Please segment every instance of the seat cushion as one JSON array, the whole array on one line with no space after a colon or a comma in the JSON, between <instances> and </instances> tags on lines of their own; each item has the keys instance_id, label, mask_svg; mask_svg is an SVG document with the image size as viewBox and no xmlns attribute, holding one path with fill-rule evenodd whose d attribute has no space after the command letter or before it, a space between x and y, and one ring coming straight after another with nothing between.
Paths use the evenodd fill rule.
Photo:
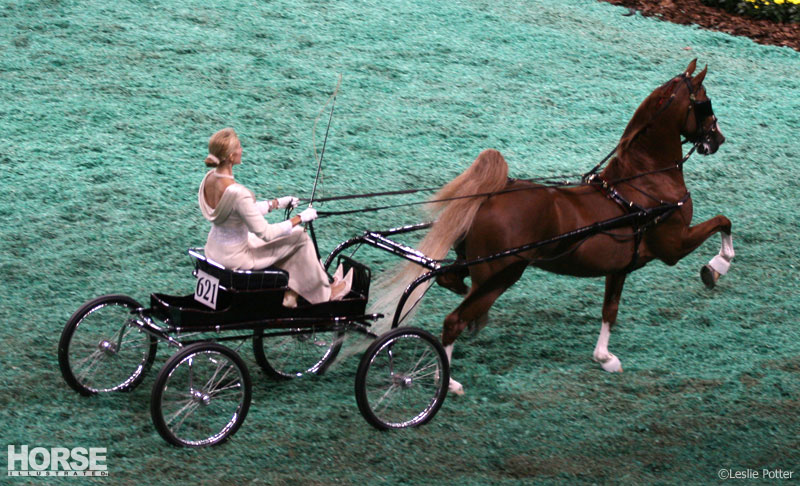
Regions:
<instances>
[{"instance_id":1,"label":"seat cushion","mask_svg":"<svg viewBox=\"0 0 800 486\"><path fill-rule=\"evenodd\" d=\"M288 287L289 275L285 270L276 267L272 267L256 270L230 270L223 267L215 262L209 260L202 254L196 251L189 251L195 262L195 268L204 272L218 279L221 286L231 290L259 290L263 289Z\"/></svg>"}]
</instances>

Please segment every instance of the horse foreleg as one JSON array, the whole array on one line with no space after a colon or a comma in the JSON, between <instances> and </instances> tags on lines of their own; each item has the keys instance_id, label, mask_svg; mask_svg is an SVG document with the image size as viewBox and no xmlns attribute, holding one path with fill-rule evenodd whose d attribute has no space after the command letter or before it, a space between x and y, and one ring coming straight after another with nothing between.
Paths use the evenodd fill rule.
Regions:
<instances>
[{"instance_id":1,"label":"horse foreleg","mask_svg":"<svg viewBox=\"0 0 800 486\"><path fill-rule=\"evenodd\" d=\"M684 227L678 234L678 244L672 245L662 260L669 265L673 265L697 248L715 233L722 232L722 246L719 254L710 261L701 271L701 277L706 286L713 288L720 276L726 274L734 255L731 234L731 222L727 217L719 215L707 221L691 227Z\"/></svg>"},{"instance_id":2,"label":"horse foreleg","mask_svg":"<svg viewBox=\"0 0 800 486\"><path fill-rule=\"evenodd\" d=\"M701 268L701 279L708 288L713 288L721 275L725 275L730 267L731 262L735 255L732 242L732 234L723 232L721 236L722 242L719 254L710 260L709 263Z\"/></svg>"},{"instance_id":3,"label":"horse foreleg","mask_svg":"<svg viewBox=\"0 0 800 486\"><path fill-rule=\"evenodd\" d=\"M612 327L616 322L620 298L626 275L626 273L609 275L606 278L606 283L602 314L602 321L601 328L597 343L593 353L593 357L594 361L598 362L605 371L612 372L622 372L622 368L620 360L613 354L608 351L608 344Z\"/></svg>"},{"instance_id":4,"label":"horse foreleg","mask_svg":"<svg viewBox=\"0 0 800 486\"><path fill-rule=\"evenodd\" d=\"M472 288L467 296L459 306L445 318L442 336L442 343L445 349L449 363L452 363L452 354L455 340L472 321L480 320L487 315L489 309L500 295L509 287L519 279L527 266L523 263L521 264L509 265L479 284L474 281ZM464 395L463 386L451 377L449 385L449 392L459 395Z\"/></svg>"}]
</instances>

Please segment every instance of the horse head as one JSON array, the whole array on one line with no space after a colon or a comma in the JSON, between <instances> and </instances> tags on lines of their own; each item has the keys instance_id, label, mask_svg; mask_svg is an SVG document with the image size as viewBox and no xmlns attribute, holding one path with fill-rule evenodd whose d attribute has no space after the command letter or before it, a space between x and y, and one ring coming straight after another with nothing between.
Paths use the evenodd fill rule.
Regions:
<instances>
[{"instance_id":1,"label":"horse head","mask_svg":"<svg viewBox=\"0 0 800 486\"><path fill-rule=\"evenodd\" d=\"M673 163L680 150L680 141L681 137L695 145L700 154L709 155L716 152L725 139L721 131L703 82L707 72L707 67L693 77L697 63L696 58L688 66L685 71L653 91L641 104L626 128L619 146L621 153L633 149L633 145L638 145L637 151L643 150L656 158L667 158L666 162Z\"/></svg>"},{"instance_id":2,"label":"horse head","mask_svg":"<svg viewBox=\"0 0 800 486\"><path fill-rule=\"evenodd\" d=\"M702 83L707 73L707 66L698 74L692 78L698 60L694 59L689 65L684 73L673 80L678 86L676 90L682 85L686 87L685 91L681 90L679 106L683 114L683 123L681 127L681 135L697 146L697 151L703 155L714 154L726 139L720 130L717 118L713 111L711 101Z\"/></svg>"}]
</instances>

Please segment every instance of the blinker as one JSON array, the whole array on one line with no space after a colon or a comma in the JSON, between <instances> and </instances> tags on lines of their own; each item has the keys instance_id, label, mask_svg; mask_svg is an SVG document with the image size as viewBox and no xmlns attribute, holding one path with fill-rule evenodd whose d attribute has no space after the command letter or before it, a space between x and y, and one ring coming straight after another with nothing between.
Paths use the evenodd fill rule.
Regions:
<instances>
[{"instance_id":1,"label":"blinker","mask_svg":"<svg viewBox=\"0 0 800 486\"><path fill-rule=\"evenodd\" d=\"M711 99L700 102L694 102L695 115L698 121L704 120L714 114L712 108Z\"/></svg>"}]
</instances>

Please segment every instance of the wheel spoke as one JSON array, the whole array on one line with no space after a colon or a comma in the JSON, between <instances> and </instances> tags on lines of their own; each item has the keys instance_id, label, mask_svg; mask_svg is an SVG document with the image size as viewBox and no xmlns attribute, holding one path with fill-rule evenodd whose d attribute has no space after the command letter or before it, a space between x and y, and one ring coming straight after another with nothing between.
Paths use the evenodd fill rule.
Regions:
<instances>
[{"instance_id":1,"label":"wheel spoke","mask_svg":"<svg viewBox=\"0 0 800 486\"><path fill-rule=\"evenodd\" d=\"M196 409L200 406L199 402L193 402L189 404L189 405L180 421L172 427L173 431L177 432L181 427L188 417L192 415Z\"/></svg>"},{"instance_id":2,"label":"wheel spoke","mask_svg":"<svg viewBox=\"0 0 800 486\"><path fill-rule=\"evenodd\" d=\"M242 392L242 385L237 383L236 385L233 385L223 390L208 395L212 398L219 400L227 400L236 399L237 401L241 398Z\"/></svg>"},{"instance_id":3,"label":"wheel spoke","mask_svg":"<svg viewBox=\"0 0 800 486\"><path fill-rule=\"evenodd\" d=\"M385 399L386 399L400 389L397 385L393 384L392 384L375 404L376 409L383 403ZM388 402L387 405L388 407Z\"/></svg>"},{"instance_id":4,"label":"wheel spoke","mask_svg":"<svg viewBox=\"0 0 800 486\"><path fill-rule=\"evenodd\" d=\"M227 368L224 373L219 379L216 383L213 382L221 369L226 366L225 364L220 361L213 375L206 384L203 390L208 391L212 390L227 377L234 368L233 364L229 363L227 365Z\"/></svg>"},{"instance_id":5,"label":"wheel spoke","mask_svg":"<svg viewBox=\"0 0 800 486\"><path fill-rule=\"evenodd\" d=\"M185 405L181 407L178 411L174 412L166 421L168 425L172 423L176 418L191 407L198 403L192 399L187 400Z\"/></svg>"},{"instance_id":6,"label":"wheel spoke","mask_svg":"<svg viewBox=\"0 0 800 486\"><path fill-rule=\"evenodd\" d=\"M407 376L417 379L426 377L434 375L438 372L439 367L438 362L433 362L428 365L413 372L408 374ZM426 371L430 369L432 371Z\"/></svg>"},{"instance_id":7,"label":"wheel spoke","mask_svg":"<svg viewBox=\"0 0 800 486\"><path fill-rule=\"evenodd\" d=\"M218 395L225 391L234 389L238 390L241 388L241 384L238 379L239 378L235 378L224 386L210 390L209 391L209 396L213 397Z\"/></svg>"},{"instance_id":8,"label":"wheel spoke","mask_svg":"<svg viewBox=\"0 0 800 486\"><path fill-rule=\"evenodd\" d=\"M89 355L85 358L82 359L74 363L73 367L76 369L80 369L86 362L90 360L93 360L99 355L103 352L95 347L94 351Z\"/></svg>"},{"instance_id":9,"label":"wheel spoke","mask_svg":"<svg viewBox=\"0 0 800 486\"><path fill-rule=\"evenodd\" d=\"M422 362L430 353L430 349L426 349L418 359L417 361L411 369L408 374L410 374L419 367Z\"/></svg>"},{"instance_id":10,"label":"wheel spoke","mask_svg":"<svg viewBox=\"0 0 800 486\"><path fill-rule=\"evenodd\" d=\"M78 375L78 378L83 381L90 375L90 372L97 368L99 364L103 362L104 358L104 354L101 350L97 350L90 356L93 356L92 360L86 365Z\"/></svg>"},{"instance_id":11,"label":"wheel spoke","mask_svg":"<svg viewBox=\"0 0 800 486\"><path fill-rule=\"evenodd\" d=\"M411 376L415 381L419 380L433 376L437 376L439 374L438 367L435 370L424 374Z\"/></svg>"}]
</instances>

